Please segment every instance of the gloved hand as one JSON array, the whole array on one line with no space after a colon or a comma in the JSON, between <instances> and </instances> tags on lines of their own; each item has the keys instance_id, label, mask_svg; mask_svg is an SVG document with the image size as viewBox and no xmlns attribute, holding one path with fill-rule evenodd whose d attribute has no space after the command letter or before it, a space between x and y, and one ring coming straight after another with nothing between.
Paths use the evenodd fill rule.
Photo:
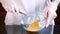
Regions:
<instances>
[{"instance_id":1,"label":"gloved hand","mask_svg":"<svg viewBox=\"0 0 60 34\"><path fill-rule=\"evenodd\" d=\"M47 6L46 11L45 15L46 14L45 18L46 18L45 26L48 27L50 25L48 24L52 22L51 21L55 19L57 15L56 16L56 11L59 3L57 1L57 0L56 1L52 1L50 5L48 6Z\"/></svg>"},{"instance_id":2,"label":"gloved hand","mask_svg":"<svg viewBox=\"0 0 60 34\"><path fill-rule=\"evenodd\" d=\"M12 12L16 14L19 13L20 8L19 10L18 7L16 3L12 0L0 0L0 2L1 2L4 9L8 12Z\"/></svg>"}]
</instances>

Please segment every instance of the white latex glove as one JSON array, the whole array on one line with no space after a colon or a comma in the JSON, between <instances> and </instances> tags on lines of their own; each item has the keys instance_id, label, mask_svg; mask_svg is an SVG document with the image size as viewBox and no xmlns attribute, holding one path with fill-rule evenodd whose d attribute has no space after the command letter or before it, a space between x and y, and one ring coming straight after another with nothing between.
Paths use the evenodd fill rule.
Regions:
<instances>
[{"instance_id":1,"label":"white latex glove","mask_svg":"<svg viewBox=\"0 0 60 34\"><path fill-rule=\"evenodd\" d=\"M56 16L56 11L59 3L57 1L53 1L47 8L46 10L46 14L45 18L46 18L45 26L48 27L51 22L51 21L55 19L57 15Z\"/></svg>"},{"instance_id":2,"label":"white latex glove","mask_svg":"<svg viewBox=\"0 0 60 34\"><path fill-rule=\"evenodd\" d=\"M19 13L19 10L17 5L14 0L0 0L0 2L1 2L4 9L8 12Z\"/></svg>"}]
</instances>

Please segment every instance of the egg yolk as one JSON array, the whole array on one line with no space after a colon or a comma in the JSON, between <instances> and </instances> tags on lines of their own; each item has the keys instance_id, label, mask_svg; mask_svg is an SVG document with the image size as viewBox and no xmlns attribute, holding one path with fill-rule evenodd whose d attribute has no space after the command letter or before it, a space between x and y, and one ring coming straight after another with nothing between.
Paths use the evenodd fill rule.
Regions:
<instances>
[{"instance_id":1,"label":"egg yolk","mask_svg":"<svg viewBox=\"0 0 60 34\"><path fill-rule=\"evenodd\" d=\"M41 29L40 25L39 27L40 20L35 20L33 23L28 26L27 30L30 31L37 31Z\"/></svg>"}]
</instances>

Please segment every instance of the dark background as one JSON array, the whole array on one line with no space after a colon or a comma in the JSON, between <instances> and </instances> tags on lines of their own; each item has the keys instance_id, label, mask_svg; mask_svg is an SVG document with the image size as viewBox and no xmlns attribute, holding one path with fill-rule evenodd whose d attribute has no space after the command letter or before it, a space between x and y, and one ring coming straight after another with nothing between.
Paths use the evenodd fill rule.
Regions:
<instances>
[{"instance_id":1,"label":"dark background","mask_svg":"<svg viewBox=\"0 0 60 34\"><path fill-rule=\"evenodd\" d=\"M5 25L4 21L6 14L6 12L2 6L0 2L0 34L6 34ZM59 34L60 32L60 6L59 4L57 11L56 10L57 16L57 18L55 20L55 25L56 23L55 27L54 34Z\"/></svg>"}]
</instances>

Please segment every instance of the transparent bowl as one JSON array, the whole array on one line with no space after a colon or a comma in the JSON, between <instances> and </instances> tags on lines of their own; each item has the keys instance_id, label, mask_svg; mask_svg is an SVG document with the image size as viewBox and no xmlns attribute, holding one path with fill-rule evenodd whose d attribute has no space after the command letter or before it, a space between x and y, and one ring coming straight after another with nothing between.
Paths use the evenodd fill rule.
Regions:
<instances>
[{"instance_id":1,"label":"transparent bowl","mask_svg":"<svg viewBox=\"0 0 60 34\"><path fill-rule=\"evenodd\" d=\"M35 32L39 31L43 28L40 26L39 25L40 20L36 20L36 21L33 22L35 23L29 24L27 26L27 24L23 26L25 30L33 32Z\"/></svg>"},{"instance_id":2,"label":"transparent bowl","mask_svg":"<svg viewBox=\"0 0 60 34\"><path fill-rule=\"evenodd\" d=\"M43 19L40 17L35 13L31 13L29 14L22 14L22 20L24 24L22 24L24 29L27 31L36 32L41 30L45 27L44 23L44 19Z\"/></svg>"}]
</instances>

